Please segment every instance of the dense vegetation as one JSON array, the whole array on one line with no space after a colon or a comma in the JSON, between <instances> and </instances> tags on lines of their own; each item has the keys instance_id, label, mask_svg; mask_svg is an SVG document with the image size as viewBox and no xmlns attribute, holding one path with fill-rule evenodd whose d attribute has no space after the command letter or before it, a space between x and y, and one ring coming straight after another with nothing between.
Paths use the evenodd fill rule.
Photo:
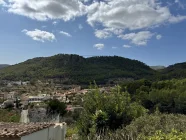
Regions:
<instances>
[{"instance_id":1,"label":"dense vegetation","mask_svg":"<svg viewBox=\"0 0 186 140\"><path fill-rule=\"evenodd\" d=\"M83 105L84 111L83 111L81 116L78 121L78 128L80 136L82 136L83 140L87 135L91 134L100 133L104 133L104 129L112 130L113 131L119 128L122 128L123 125L127 125L128 124L134 119L146 114L147 113L147 109L146 109L142 106L136 102L132 102L130 96L127 92L121 92L119 87L114 88L111 93L101 93L101 91L95 86L91 92L84 97L84 101Z\"/></svg>"},{"instance_id":2,"label":"dense vegetation","mask_svg":"<svg viewBox=\"0 0 186 140\"><path fill-rule=\"evenodd\" d=\"M146 139L148 140L157 138L157 140L161 138L168 139L175 133L174 139L181 138L185 136L186 129L185 124L186 126L186 103L185 105L186 97L186 79L178 80L174 79L170 80L154 82L147 80L143 79L141 80L126 82L115 88L109 93L105 93L98 90L96 86L92 88L93 90L83 98L84 100L83 104L84 110L80 116L79 120L76 126L81 139L96 139L96 138L112 140L117 139L121 140L126 139Z\"/></svg>"},{"instance_id":3,"label":"dense vegetation","mask_svg":"<svg viewBox=\"0 0 186 140\"><path fill-rule=\"evenodd\" d=\"M178 63L170 66L165 69L163 69L161 73L162 73L162 79L167 79L178 78L176 79L181 78L186 78L186 62L182 63Z\"/></svg>"},{"instance_id":4,"label":"dense vegetation","mask_svg":"<svg viewBox=\"0 0 186 140\"><path fill-rule=\"evenodd\" d=\"M52 100L50 100L47 104L47 114L53 114L57 113L61 115L62 117L67 111L66 112L66 107L65 103L58 101L60 100L54 99Z\"/></svg>"},{"instance_id":5,"label":"dense vegetation","mask_svg":"<svg viewBox=\"0 0 186 140\"><path fill-rule=\"evenodd\" d=\"M67 84L89 84L89 82L94 81L98 84L106 84L106 83L118 85L109 92L100 91L97 85L91 86L90 92L84 96L79 98L77 96L74 103L82 106L84 108L79 111L70 114L73 119L71 124L73 127L68 130L68 136L70 136L74 133L78 133L79 138L82 140L86 139L115 140L131 139L148 140L158 140L160 139L167 140L171 138L176 140L185 138L186 132L186 78L186 63L176 64L160 70L155 71L145 64L135 60L132 60L116 56L110 57L96 57L86 58L76 55L57 55L52 57L42 58L35 58L19 64L5 68L0 70L0 80L30 80L30 87L25 86L22 90L25 93L39 89L44 93L49 93L55 89L55 84L50 81L51 79L58 83ZM66 111L66 105L56 100L51 100L48 104L48 113L60 113L62 116L69 115ZM36 85L34 80L45 79L49 80L46 84ZM14 114L8 121L18 121L19 116ZM9 114L9 110L5 110L5 114ZM5 89L1 88L3 92ZM50 88L49 85L53 85Z\"/></svg>"},{"instance_id":6,"label":"dense vegetation","mask_svg":"<svg viewBox=\"0 0 186 140\"><path fill-rule=\"evenodd\" d=\"M120 78L121 79L125 79L129 78L136 79L151 77L155 72L148 66L143 63L136 60L132 60L116 56L110 57L98 57L84 58L80 56L76 55L66 55L61 54L50 57L42 58L35 58L19 64L5 68L0 71L0 75L1 79L12 80L20 80L43 79L57 79L61 82L65 84L70 84L74 83L83 84L89 84L90 81L95 81L99 84L104 84L109 81L116 81Z\"/></svg>"},{"instance_id":7,"label":"dense vegetation","mask_svg":"<svg viewBox=\"0 0 186 140\"><path fill-rule=\"evenodd\" d=\"M95 135L94 136L92 139L93 140L97 140L98 138L101 140L171 140L185 140L186 129L185 124L186 120L186 116L184 115L163 114L158 113L157 114L145 115L138 118L131 123L131 124L124 127L113 132L114 131L107 131L104 135L102 134L101 136Z\"/></svg>"},{"instance_id":8,"label":"dense vegetation","mask_svg":"<svg viewBox=\"0 0 186 140\"><path fill-rule=\"evenodd\" d=\"M105 56L85 58L77 55L60 54L50 57L41 57L28 60L22 63L17 64L12 66L6 67L7 65L2 65L2 66L6 68L1 69L1 65L0 64L0 80L32 80L43 79L52 80L58 83L67 84L89 84L90 82L95 80L99 84L104 84L108 83L109 84L118 83L122 81L133 80L144 78L156 81L160 80L164 80L168 79L177 78L177 79L186 78L186 63L181 63L170 66L166 68L161 66L150 67L139 61L116 56ZM158 70L156 71L152 69Z\"/></svg>"},{"instance_id":9,"label":"dense vegetation","mask_svg":"<svg viewBox=\"0 0 186 140\"><path fill-rule=\"evenodd\" d=\"M158 107L161 112L168 113L177 113L186 114L186 106L185 102L186 98L186 79L179 80L173 79L174 80L169 80L153 82L146 80L140 80L132 82L125 83L122 85L122 89L123 91L127 91L131 96L132 100L136 101L140 103L146 108L150 110L152 112Z\"/></svg>"}]
</instances>

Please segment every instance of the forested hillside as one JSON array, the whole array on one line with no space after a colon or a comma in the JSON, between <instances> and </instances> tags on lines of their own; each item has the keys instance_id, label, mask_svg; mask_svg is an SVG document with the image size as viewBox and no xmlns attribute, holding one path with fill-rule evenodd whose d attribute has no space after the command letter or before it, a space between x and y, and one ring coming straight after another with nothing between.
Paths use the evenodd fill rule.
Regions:
<instances>
[{"instance_id":1,"label":"forested hillside","mask_svg":"<svg viewBox=\"0 0 186 140\"><path fill-rule=\"evenodd\" d=\"M31 59L21 63L11 66L4 65L0 65L0 77L1 79L12 80L18 80L49 79L56 79L64 84L90 84L88 83L95 80L98 84L104 84L109 82L124 81L128 78L136 80L137 79L145 78L153 81L170 79L174 78L179 79L186 78L186 63L179 63L157 71L154 70L145 64L139 61L116 56L100 56L87 58L77 55L59 54L54 56L48 57L42 57Z\"/></svg>"},{"instance_id":2,"label":"forested hillside","mask_svg":"<svg viewBox=\"0 0 186 140\"><path fill-rule=\"evenodd\" d=\"M178 63L173 65L170 65L170 66L166 68L161 71L162 77L162 79L170 79L174 78L178 79L182 78L186 78L186 62L182 63Z\"/></svg>"},{"instance_id":3,"label":"forested hillside","mask_svg":"<svg viewBox=\"0 0 186 140\"><path fill-rule=\"evenodd\" d=\"M136 60L132 60L116 56L106 56L86 58L76 55L59 54L51 57L43 57L31 59L19 64L14 65L6 68L0 71L0 75L1 79L14 80L21 80L42 79L60 79L64 83L69 84L76 83L89 84L90 81L95 81L99 84L103 84L112 79L123 78L127 78L138 79L146 77L147 78L152 76L156 72L148 66L143 63Z\"/></svg>"},{"instance_id":4,"label":"forested hillside","mask_svg":"<svg viewBox=\"0 0 186 140\"><path fill-rule=\"evenodd\" d=\"M171 140L169 139L178 140L184 140L186 135L186 103L185 105L186 97L186 79L177 80L177 79L158 81L153 82L145 79L140 79L142 80L131 81L123 83L119 86L114 87L109 93L106 92L104 93L99 90L96 85L90 93L86 94L83 98L83 107L84 109L80 116L76 125L77 129L77 133L81 136L81 139L88 139L95 140L99 138L101 140L123 140L127 139L134 140Z\"/></svg>"}]
</instances>

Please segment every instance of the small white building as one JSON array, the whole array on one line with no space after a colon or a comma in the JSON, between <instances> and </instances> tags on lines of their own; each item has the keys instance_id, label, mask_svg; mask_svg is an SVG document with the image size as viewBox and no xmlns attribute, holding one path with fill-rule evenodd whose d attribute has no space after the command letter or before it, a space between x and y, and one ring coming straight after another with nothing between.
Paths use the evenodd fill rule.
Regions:
<instances>
[{"instance_id":1,"label":"small white building","mask_svg":"<svg viewBox=\"0 0 186 140\"><path fill-rule=\"evenodd\" d=\"M51 97L49 95L45 94L40 94L37 96L29 96L28 98L28 102L31 103L36 103L43 102L45 100L51 99Z\"/></svg>"},{"instance_id":2,"label":"small white building","mask_svg":"<svg viewBox=\"0 0 186 140\"><path fill-rule=\"evenodd\" d=\"M58 123L54 124L48 123L31 123L27 124L19 123L0 123L0 140L65 140L66 128L66 123Z\"/></svg>"},{"instance_id":3,"label":"small white building","mask_svg":"<svg viewBox=\"0 0 186 140\"><path fill-rule=\"evenodd\" d=\"M43 101L44 97L40 96L29 96L28 102L31 103L38 103Z\"/></svg>"}]
</instances>

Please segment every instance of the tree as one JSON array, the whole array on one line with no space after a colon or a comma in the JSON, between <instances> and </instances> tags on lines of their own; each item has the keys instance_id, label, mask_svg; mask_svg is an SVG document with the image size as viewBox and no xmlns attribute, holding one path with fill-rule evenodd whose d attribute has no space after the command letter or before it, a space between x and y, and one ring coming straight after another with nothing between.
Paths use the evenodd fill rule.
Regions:
<instances>
[{"instance_id":1,"label":"tree","mask_svg":"<svg viewBox=\"0 0 186 140\"><path fill-rule=\"evenodd\" d=\"M62 102L58 101L60 100L54 99L55 100L50 100L48 103L47 109L48 111L47 110L48 114L53 113L51 114L58 113L62 116L67 112L66 109L66 104Z\"/></svg>"},{"instance_id":2,"label":"tree","mask_svg":"<svg viewBox=\"0 0 186 140\"><path fill-rule=\"evenodd\" d=\"M7 109L12 109L14 106L14 102L10 100L8 100L4 102L4 107Z\"/></svg>"},{"instance_id":3,"label":"tree","mask_svg":"<svg viewBox=\"0 0 186 140\"><path fill-rule=\"evenodd\" d=\"M120 87L118 86L115 88L109 93L101 93L99 89L98 89L96 85L91 91L91 92L86 95L85 95L83 104L84 110L82 113L78 122L78 126L79 134L82 136L86 136L90 134L102 133L106 129L111 130L115 130L122 127L122 126L126 126L128 124L134 119L145 114L146 114L147 110L142 106L137 103L131 101L129 93L120 91Z\"/></svg>"}]
</instances>

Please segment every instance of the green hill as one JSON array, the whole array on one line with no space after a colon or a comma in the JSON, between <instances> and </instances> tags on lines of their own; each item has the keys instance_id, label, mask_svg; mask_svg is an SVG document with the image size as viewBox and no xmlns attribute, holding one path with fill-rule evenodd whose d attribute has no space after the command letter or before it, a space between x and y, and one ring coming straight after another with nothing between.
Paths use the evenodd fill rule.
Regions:
<instances>
[{"instance_id":1,"label":"green hill","mask_svg":"<svg viewBox=\"0 0 186 140\"><path fill-rule=\"evenodd\" d=\"M172 65L169 66L161 71L162 77L162 79L168 79L177 78L175 79L182 78L186 78L186 62L182 62L184 63L179 63Z\"/></svg>"},{"instance_id":2,"label":"green hill","mask_svg":"<svg viewBox=\"0 0 186 140\"><path fill-rule=\"evenodd\" d=\"M81 84L89 84L90 81L95 81L100 84L103 84L107 82L111 79L124 78L129 78L138 79L143 78L150 77L156 72L148 66L143 63L138 61L116 56L103 56L97 57L85 58L81 56L75 55L60 54L50 57L41 57L28 60L22 63L17 64L0 70L0 78L8 80L20 80L43 79L58 79L63 83L70 84L74 83Z\"/></svg>"}]
</instances>

